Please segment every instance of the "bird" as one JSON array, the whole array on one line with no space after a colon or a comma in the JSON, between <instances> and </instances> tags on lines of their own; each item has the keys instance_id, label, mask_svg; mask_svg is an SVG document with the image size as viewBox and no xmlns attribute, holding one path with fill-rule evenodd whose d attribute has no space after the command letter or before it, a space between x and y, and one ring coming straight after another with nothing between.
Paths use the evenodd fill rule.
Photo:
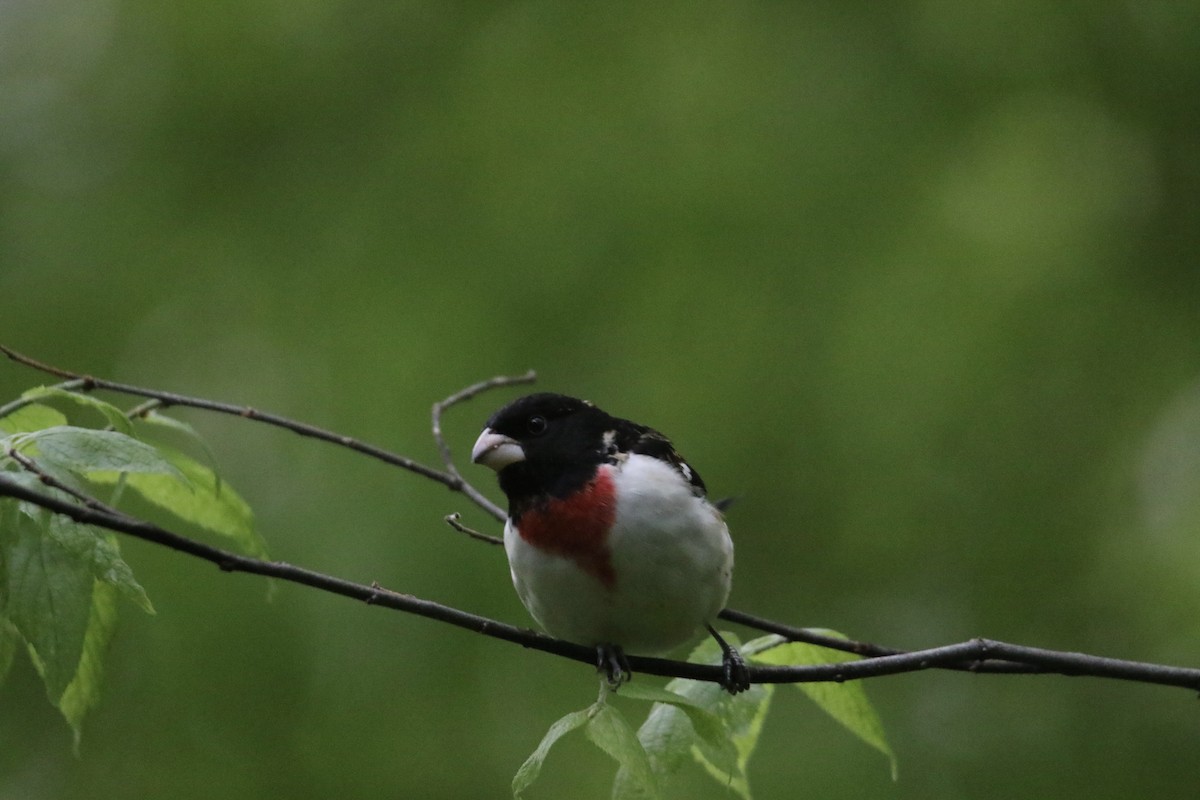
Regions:
<instances>
[{"instance_id":1,"label":"bird","mask_svg":"<svg viewBox=\"0 0 1200 800\"><path fill-rule=\"evenodd\" d=\"M596 648L598 668L615 688L631 677L626 655L662 655L688 642L705 629L722 648L721 685L732 695L750 688L748 669L740 654L711 626L731 592L734 547L721 509L707 498L705 484L699 473L680 456L667 437L652 428L608 414L590 402L562 394L543 392L520 397L492 414L471 450L472 462L493 469L509 504L503 539L516 592L535 621L550 635Z\"/></svg>"}]
</instances>

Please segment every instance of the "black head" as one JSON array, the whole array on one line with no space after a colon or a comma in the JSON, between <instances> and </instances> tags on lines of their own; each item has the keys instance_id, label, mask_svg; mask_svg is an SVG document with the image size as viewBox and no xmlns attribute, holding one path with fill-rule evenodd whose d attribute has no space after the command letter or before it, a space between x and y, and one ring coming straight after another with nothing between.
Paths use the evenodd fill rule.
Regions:
<instances>
[{"instance_id":1,"label":"black head","mask_svg":"<svg viewBox=\"0 0 1200 800\"><path fill-rule=\"evenodd\" d=\"M587 401L555 393L537 393L520 398L496 412L489 420L473 449L472 460L498 472L500 485L510 501L510 514L517 515L525 508L548 496L565 496L583 486L594 477L597 466L614 455L617 448L615 431L625 429L633 424L612 417Z\"/></svg>"},{"instance_id":2,"label":"black head","mask_svg":"<svg viewBox=\"0 0 1200 800\"><path fill-rule=\"evenodd\" d=\"M598 465L607 462L614 463L631 453L650 455L672 464L690 483L697 494L704 494L704 484L699 475L687 466L665 437L650 428L610 415L586 401L560 394L538 393L519 398L494 414L475 444L472 454L473 462L487 466L498 472L501 487L510 500L510 511L546 495L564 496L591 481Z\"/></svg>"},{"instance_id":3,"label":"black head","mask_svg":"<svg viewBox=\"0 0 1200 800\"><path fill-rule=\"evenodd\" d=\"M472 460L501 472L517 464L535 468L561 469L573 466L594 466L604 459L604 433L612 428L617 421L587 401L555 393L539 393L522 397L499 410L490 418L472 453Z\"/></svg>"}]
</instances>

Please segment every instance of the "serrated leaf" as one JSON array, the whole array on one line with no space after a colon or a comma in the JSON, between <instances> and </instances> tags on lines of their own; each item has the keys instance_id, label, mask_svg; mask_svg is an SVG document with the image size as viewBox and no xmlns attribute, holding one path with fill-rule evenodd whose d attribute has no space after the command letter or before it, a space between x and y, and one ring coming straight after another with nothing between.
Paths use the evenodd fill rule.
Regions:
<instances>
[{"instance_id":1,"label":"serrated leaf","mask_svg":"<svg viewBox=\"0 0 1200 800\"><path fill-rule=\"evenodd\" d=\"M651 716L658 707L666 706L682 713L690 727L673 715L662 713L657 723L645 724L638 730L638 737L649 755L656 774L662 775L658 761L665 763L668 752L677 752L680 757L687 754L697 738L706 744L722 767L729 771L736 767L737 753L721 718L689 698L667 689L641 684L630 683L621 687L620 693L622 697L653 702L657 707L651 710Z\"/></svg>"},{"instance_id":2,"label":"serrated leaf","mask_svg":"<svg viewBox=\"0 0 1200 800\"><path fill-rule=\"evenodd\" d=\"M735 771L726 770L711 750L699 743L693 747L693 756L718 783L727 787L745 800L751 800L747 769L751 757L757 745L773 697L774 687L770 685L757 685L731 699L727 724L730 729L730 739L737 754Z\"/></svg>"},{"instance_id":3,"label":"serrated leaf","mask_svg":"<svg viewBox=\"0 0 1200 800\"><path fill-rule=\"evenodd\" d=\"M62 413L46 405L31 402L0 418L0 430L12 434L37 431L47 428L67 425L67 418Z\"/></svg>"},{"instance_id":4,"label":"serrated leaf","mask_svg":"<svg viewBox=\"0 0 1200 800\"><path fill-rule=\"evenodd\" d=\"M654 706L637 734L646 750L655 774L661 778L676 772L688 761L695 760L725 788L730 789L743 798L750 798L750 792L746 770L770 703L773 687L758 685L736 696L731 696L715 683L674 678L666 686L667 697ZM721 663L721 652L714 641L706 640L690 654L689 660L702 663ZM693 721L698 718L716 719L720 736L700 734L710 723L702 722L700 728ZM614 796L625 789L629 776L621 770L614 783ZM627 692L631 684L621 688L622 694L651 696L655 693L640 687L632 693ZM698 709L704 716L689 716L685 708ZM685 702L666 704L671 695L682 698ZM736 642L735 637L725 634L728 641Z\"/></svg>"},{"instance_id":5,"label":"serrated leaf","mask_svg":"<svg viewBox=\"0 0 1200 800\"><path fill-rule=\"evenodd\" d=\"M125 485L139 494L146 500L178 518L231 540L242 552L255 557L264 557L268 554L265 542L255 529L253 512L247 503L228 484L221 482L213 471L188 456L161 446L159 452L184 479L185 484L161 474L130 473L124 476ZM89 477L98 483L117 484L119 473L106 473L93 473Z\"/></svg>"},{"instance_id":6,"label":"serrated leaf","mask_svg":"<svg viewBox=\"0 0 1200 800\"><path fill-rule=\"evenodd\" d=\"M618 796L614 784L614 798L629 800L633 798L659 798L658 785L647 754L633 729L618 710L609 703L601 701L592 707L584 734L601 749L618 762L621 770L627 777Z\"/></svg>"},{"instance_id":7,"label":"serrated leaf","mask_svg":"<svg viewBox=\"0 0 1200 800\"><path fill-rule=\"evenodd\" d=\"M23 451L31 444L35 444L38 463L84 475L101 472L157 473L171 476L177 480L185 480L183 474L153 447L123 433L68 426L57 426L21 436L17 447Z\"/></svg>"},{"instance_id":8,"label":"serrated leaf","mask_svg":"<svg viewBox=\"0 0 1200 800\"><path fill-rule=\"evenodd\" d=\"M121 409L89 394L71 391L55 386L43 386L30 389L22 394L22 398L29 400L52 399L66 400L87 409L96 411L106 420L107 424L119 432L127 434L132 433L132 426L129 420Z\"/></svg>"},{"instance_id":9,"label":"serrated leaf","mask_svg":"<svg viewBox=\"0 0 1200 800\"><path fill-rule=\"evenodd\" d=\"M28 509L31 514L39 507L5 496L0 498L0 536L2 536L5 530L15 523L15 514L23 513ZM10 482L31 490L38 491L41 484L37 477L27 472L8 470L0 470L0 474L6 482ZM4 584L0 584L1 590Z\"/></svg>"},{"instance_id":10,"label":"serrated leaf","mask_svg":"<svg viewBox=\"0 0 1200 800\"><path fill-rule=\"evenodd\" d=\"M684 762L696 740L696 734L687 717L677 706L662 704L653 707L638 730L637 735L645 750L652 770L660 780L664 780L678 771ZM635 777L623 768L618 770L614 779L612 797L617 798L635 796L638 790Z\"/></svg>"},{"instance_id":11,"label":"serrated leaf","mask_svg":"<svg viewBox=\"0 0 1200 800\"><path fill-rule=\"evenodd\" d=\"M131 569L120 555L118 540L115 535L90 525L78 523L62 515L51 515L46 532L70 553L89 566L94 578L112 587L147 613L156 613L144 589L134 577Z\"/></svg>"},{"instance_id":12,"label":"serrated leaf","mask_svg":"<svg viewBox=\"0 0 1200 800\"><path fill-rule=\"evenodd\" d=\"M48 696L71 726L78 748L84 717L98 702L105 654L116 624L118 596L124 596L150 613L154 613L148 597L120 555L115 535L50 512L28 502L0 501L0 677L12 659L11 648L23 638L34 664L46 685ZM16 473L8 477L25 483L36 482L34 475ZM64 499L66 494L42 486L39 491Z\"/></svg>"},{"instance_id":13,"label":"serrated leaf","mask_svg":"<svg viewBox=\"0 0 1200 800\"><path fill-rule=\"evenodd\" d=\"M880 718L867 697L862 681L842 682L802 682L794 684L824 711L862 741L884 755L889 761L893 781L897 778L897 760L887 740ZM855 655L800 642L788 642L776 636L779 642L754 656L754 660L765 664L795 666L841 663L858 659ZM843 638L841 634L833 631L824 632Z\"/></svg>"},{"instance_id":14,"label":"serrated leaf","mask_svg":"<svg viewBox=\"0 0 1200 800\"><path fill-rule=\"evenodd\" d=\"M692 755L717 782L747 800L751 797L747 768L758 742L763 722L769 709L774 687L767 685L754 685L747 691L731 697L719 685L709 682L689 682L693 685L677 691L696 700L702 707L709 708L721 718L737 754L735 770L724 769L720 755L700 741L693 746ZM706 639L692 652L690 660L720 665L722 658L721 650L714 640ZM754 651L755 642L739 646L736 637L726 632L723 636L745 655Z\"/></svg>"},{"instance_id":15,"label":"serrated leaf","mask_svg":"<svg viewBox=\"0 0 1200 800\"><path fill-rule=\"evenodd\" d=\"M552 724L535 750L519 768L512 782L513 798L518 798L537 780L547 755L556 742L565 735L586 725L590 708L569 713Z\"/></svg>"},{"instance_id":16,"label":"serrated leaf","mask_svg":"<svg viewBox=\"0 0 1200 800\"><path fill-rule=\"evenodd\" d=\"M62 547L65 552L90 570L94 578L111 585L122 595L148 613L155 613L145 590L134 577L129 566L120 555L119 542L115 534L91 525L77 522L64 515L54 514L31 502L0 500L0 532L14 524L6 515L21 516L32 522L41 535L48 537ZM70 500L64 492L41 485L36 475L21 473L7 473L6 478L18 484L61 500ZM0 612L2 612L6 585L0 576Z\"/></svg>"},{"instance_id":17,"label":"serrated leaf","mask_svg":"<svg viewBox=\"0 0 1200 800\"><path fill-rule=\"evenodd\" d=\"M176 447L172 439L181 440L197 450L201 457L198 461L211 470L214 477L214 493L220 494L222 487L222 479L216 467L216 458L208 444L191 425L181 420L151 410L135 419L135 430L148 441L154 442L169 456L174 453L187 457L186 451Z\"/></svg>"},{"instance_id":18,"label":"serrated leaf","mask_svg":"<svg viewBox=\"0 0 1200 800\"><path fill-rule=\"evenodd\" d=\"M46 462L37 462L38 469L73 490L86 493L88 489L86 482L75 473L65 469L54 463ZM12 470L7 470L3 473L7 479L17 483L33 491L44 492L50 488L42 482L41 476L27 471L21 466L20 471ZM27 512L31 514L36 513L40 507L30 503L19 503L23 513ZM66 498L65 494L60 495L54 494Z\"/></svg>"},{"instance_id":19,"label":"serrated leaf","mask_svg":"<svg viewBox=\"0 0 1200 800\"><path fill-rule=\"evenodd\" d=\"M3 589L4 607L2 611L28 645L45 683L50 700L56 705L74 676L79 663L90 616L94 578L90 566L46 533L49 513L42 511L40 522L28 513L7 514L0 535L0 580Z\"/></svg>"},{"instance_id":20,"label":"serrated leaf","mask_svg":"<svg viewBox=\"0 0 1200 800\"><path fill-rule=\"evenodd\" d=\"M104 672L104 661L117 623L117 587L98 580L94 582L91 609L81 655L76 673L59 700L57 705L73 732L75 749L77 753L81 741L83 721L87 713L98 704Z\"/></svg>"}]
</instances>

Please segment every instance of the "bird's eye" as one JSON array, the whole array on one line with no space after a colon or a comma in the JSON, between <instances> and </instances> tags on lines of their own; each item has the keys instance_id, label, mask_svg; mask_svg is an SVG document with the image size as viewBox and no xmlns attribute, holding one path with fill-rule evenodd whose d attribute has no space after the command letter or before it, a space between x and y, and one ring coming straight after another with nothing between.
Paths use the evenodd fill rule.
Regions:
<instances>
[{"instance_id":1,"label":"bird's eye","mask_svg":"<svg viewBox=\"0 0 1200 800\"><path fill-rule=\"evenodd\" d=\"M542 415L534 415L529 418L527 422L527 429L530 434L536 436L544 433L547 427L547 421Z\"/></svg>"}]
</instances>

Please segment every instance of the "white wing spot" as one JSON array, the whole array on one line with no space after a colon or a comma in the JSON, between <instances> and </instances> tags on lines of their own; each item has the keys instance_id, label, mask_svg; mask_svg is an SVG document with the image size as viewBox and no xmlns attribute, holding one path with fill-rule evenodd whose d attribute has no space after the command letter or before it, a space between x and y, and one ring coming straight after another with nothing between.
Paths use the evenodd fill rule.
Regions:
<instances>
[{"instance_id":1,"label":"white wing spot","mask_svg":"<svg viewBox=\"0 0 1200 800\"><path fill-rule=\"evenodd\" d=\"M605 431L602 438L603 448L603 452L606 457L615 461L619 461L623 459L625 454L620 453L616 441L617 432L615 430Z\"/></svg>"}]
</instances>

